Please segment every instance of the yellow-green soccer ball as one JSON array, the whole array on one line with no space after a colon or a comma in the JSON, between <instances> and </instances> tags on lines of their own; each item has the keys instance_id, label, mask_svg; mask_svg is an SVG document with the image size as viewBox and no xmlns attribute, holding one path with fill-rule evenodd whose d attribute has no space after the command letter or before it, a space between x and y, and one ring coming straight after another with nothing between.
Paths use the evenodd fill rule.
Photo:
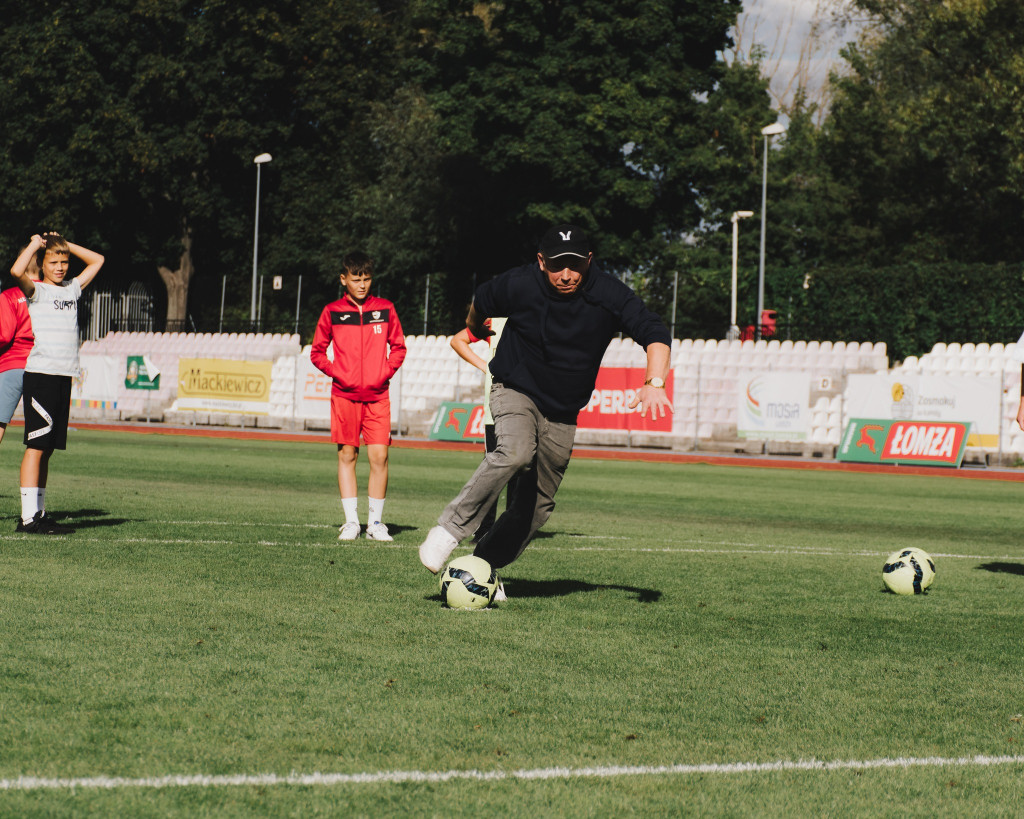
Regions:
<instances>
[{"instance_id":1,"label":"yellow-green soccer ball","mask_svg":"<svg viewBox=\"0 0 1024 819\"><path fill-rule=\"evenodd\" d=\"M466 555L451 561L442 572L440 578L440 594L445 605L453 609L476 609L488 606L492 601L499 583L497 574L487 561L471 555Z\"/></svg>"},{"instance_id":2,"label":"yellow-green soccer ball","mask_svg":"<svg viewBox=\"0 0 1024 819\"><path fill-rule=\"evenodd\" d=\"M907 595L922 594L933 582L935 575L935 564L931 557L921 549L912 547L896 551L887 558L882 569L882 577L887 588L896 594Z\"/></svg>"}]
</instances>

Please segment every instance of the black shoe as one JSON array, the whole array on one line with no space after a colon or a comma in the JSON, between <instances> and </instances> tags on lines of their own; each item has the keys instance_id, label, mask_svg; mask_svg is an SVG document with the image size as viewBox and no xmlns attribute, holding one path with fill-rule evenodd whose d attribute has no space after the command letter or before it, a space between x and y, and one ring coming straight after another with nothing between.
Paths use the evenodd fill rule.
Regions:
<instances>
[{"instance_id":1,"label":"black shoe","mask_svg":"<svg viewBox=\"0 0 1024 819\"><path fill-rule=\"evenodd\" d=\"M24 524L20 519L16 527L16 532L30 533L35 534L44 534L63 535L73 533L73 529L60 524L43 511L38 511L35 515L30 523Z\"/></svg>"}]
</instances>

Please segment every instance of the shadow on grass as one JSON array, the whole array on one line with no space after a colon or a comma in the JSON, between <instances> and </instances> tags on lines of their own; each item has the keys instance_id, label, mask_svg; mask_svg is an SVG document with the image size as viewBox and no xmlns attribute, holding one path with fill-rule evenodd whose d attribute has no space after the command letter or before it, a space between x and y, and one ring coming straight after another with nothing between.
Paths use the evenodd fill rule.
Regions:
<instances>
[{"instance_id":1,"label":"shadow on grass","mask_svg":"<svg viewBox=\"0 0 1024 819\"><path fill-rule=\"evenodd\" d=\"M109 513L104 510L87 508L77 510L50 512L51 516L60 523L78 530L83 529L116 526L130 522L129 519L117 517L106 517Z\"/></svg>"},{"instance_id":2,"label":"shadow on grass","mask_svg":"<svg viewBox=\"0 0 1024 819\"><path fill-rule=\"evenodd\" d=\"M662 591L614 584L597 584L571 579L541 581L521 579L510 580L503 579L505 590L510 599L541 598L550 598L566 596L573 594L598 591L603 589L623 591L635 596L639 603L649 603L658 602L662 595ZM435 594L426 599L441 601L440 594Z\"/></svg>"},{"instance_id":3,"label":"shadow on grass","mask_svg":"<svg viewBox=\"0 0 1024 819\"><path fill-rule=\"evenodd\" d=\"M983 570L996 573L1012 574L1019 575L1024 575L1024 563L998 562L980 564L977 568Z\"/></svg>"},{"instance_id":4,"label":"shadow on grass","mask_svg":"<svg viewBox=\"0 0 1024 819\"><path fill-rule=\"evenodd\" d=\"M538 598L550 598L585 592L594 592L602 589L619 590L636 595L638 602L645 603L658 602L662 595L661 591L614 584L596 584L578 580L569 579L542 581L519 579L505 581L506 592L510 597L521 598L533 597Z\"/></svg>"},{"instance_id":5,"label":"shadow on grass","mask_svg":"<svg viewBox=\"0 0 1024 819\"><path fill-rule=\"evenodd\" d=\"M388 531L392 536L406 532L416 531L418 529L422 529L422 527L414 526L405 526L397 524L394 524L385 520ZM365 533L365 524L362 525L361 536ZM423 537L426 537L426 530L423 530Z\"/></svg>"}]
</instances>

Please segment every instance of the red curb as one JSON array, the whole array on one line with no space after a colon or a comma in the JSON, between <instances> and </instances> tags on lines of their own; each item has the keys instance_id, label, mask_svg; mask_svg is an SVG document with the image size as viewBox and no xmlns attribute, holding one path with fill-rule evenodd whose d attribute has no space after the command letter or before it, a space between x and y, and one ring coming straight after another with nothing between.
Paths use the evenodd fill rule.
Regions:
<instances>
[{"instance_id":1,"label":"red curb","mask_svg":"<svg viewBox=\"0 0 1024 819\"><path fill-rule=\"evenodd\" d=\"M984 468L960 468L848 463L797 456L787 459L765 456L719 455L696 452L685 453L643 450L623 450L575 448L574 457L586 459L725 466L737 466L772 469L791 469L899 475L908 475L1016 482L1024 482L1024 470ZM99 431L122 432L247 440L288 441L307 443L331 443L329 433L298 433L240 428L210 427L171 427L153 424L107 424L87 422L72 422L71 427ZM393 448L471 452L481 452L483 444L398 438L393 441ZM12 421L12 425L19 425L21 421Z\"/></svg>"}]
</instances>

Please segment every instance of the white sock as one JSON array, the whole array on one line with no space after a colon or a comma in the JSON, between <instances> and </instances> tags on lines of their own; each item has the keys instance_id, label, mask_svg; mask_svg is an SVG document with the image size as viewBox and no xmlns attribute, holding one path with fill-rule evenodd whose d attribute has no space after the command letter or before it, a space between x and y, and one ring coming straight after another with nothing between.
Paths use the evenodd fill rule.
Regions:
<instances>
[{"instance_id":1,"label":"white sock","mask_svg":"<svg viewBox=\"0 0 1024 819\"><path fill-rule=\"evenodd\" d=\"M372 497L368 499L368 523L375 523L382 522L383 510L385 499L377 499Z\"/></svg>"},{"instance_id":2,"label":"white sock","mask_svg":"<svg viewBox=\"0 0 1024 819\"><path fill-rule=\"evenodd\" d=\"M39 487L37 490L37 506L38 510L45 512L45 501L46 487Z\"/></svg>"},{"instance_id":3,"label":"white sock","mask_svg":"<svg viewBox=\"0 0 1024 819\"><path fill-rule=\"evenodd\" d=\"M22 520L25 525L31 522L35 515L39 510L39 489L36 487L21 487L20 492L21 494Z\"/></svg>"},{"instance_id":4,"label":"white sock","mask_svg":"<svg viewBox=\"0 0 1024 819\"><path fill-rule=\"evenodd\" d=\"M357 497L341 499L342 505L346 520L346 523L354 523L358 524L359 520L357 510Z\"/></svg>"}]
</instances>

